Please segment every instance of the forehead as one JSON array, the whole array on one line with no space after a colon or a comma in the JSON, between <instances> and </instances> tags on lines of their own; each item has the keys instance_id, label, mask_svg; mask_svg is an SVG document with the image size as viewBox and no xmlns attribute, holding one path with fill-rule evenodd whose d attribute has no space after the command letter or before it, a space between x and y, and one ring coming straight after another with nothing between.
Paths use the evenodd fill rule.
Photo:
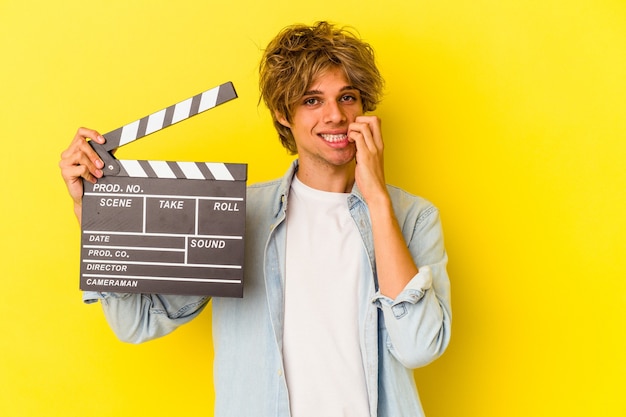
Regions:
<instances>
[{"instance_id":1,"label":"forehead","mask_svg":"<svg viewBox=\"0 0 626 417\"><path fill-rule=\"evenodd\" d=\"M333 90L341 90L353 88L350 84L343 69L335 66L319 72L313 79L307 88L307 93L314 91L317 92L329 92Z\"/></svg>"}]
</instances>

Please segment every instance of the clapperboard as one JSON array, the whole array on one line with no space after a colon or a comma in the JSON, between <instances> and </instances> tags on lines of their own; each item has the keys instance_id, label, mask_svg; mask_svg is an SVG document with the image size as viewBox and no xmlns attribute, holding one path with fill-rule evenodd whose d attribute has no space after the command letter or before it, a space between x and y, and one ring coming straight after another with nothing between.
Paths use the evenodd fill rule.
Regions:
<instances>
[{"instance_id":1,"label":"clapperboard","mask_svg":"<svg viewBox=\"0 0 626 417\"><path fill-rule=\"evenodd\" d=\"M121 127L104 135L106 141L105 145L89 142L105 163L104 176L95 184L85 181L82 209L80 289L90 291L205 295L231 297L243 297L243 267L247 165L209 162L182 162L116 159L110 151L236 98L236 93L232 83L228 82Z\"/></svg>"}]
</instances>

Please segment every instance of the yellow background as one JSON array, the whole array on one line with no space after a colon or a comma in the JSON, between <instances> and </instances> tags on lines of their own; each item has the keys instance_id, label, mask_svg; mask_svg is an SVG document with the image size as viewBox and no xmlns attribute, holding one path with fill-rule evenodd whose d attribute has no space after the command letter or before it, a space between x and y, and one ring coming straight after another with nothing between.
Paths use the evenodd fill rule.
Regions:
<instances>
[{"instance_id":1,"label":"yellow background","mask_svg":"<svg viewBox=\"0 0 626 417\"><path fill-rule=\"evenodd\" d=\"M240 0L220 1L63 1L1 0L0 5L0 91L1 185L0 416L130 416L211 415L213 399L210 311L168 337L139 346L119 343L108 328L98 305L83 306L78 288L79 230L56 163L80 125L108 131L223 82L233 81L241 98L120 149L118 157L125 159L163 159L249 163L250 183L281 175L291 159L279 145L264 106L258 106L256 67L261 49L282 26L324 19L355 26L376 49L387 84L385 100L377 111L383 120L388 181L430 199L441 209L450 261L454 319L452 342L446 354L434 364L414 372L428 417L626 416L626 212L626 3L622 0L384 0L320 0L312 2Z\"/></svg>"}]
</instances>

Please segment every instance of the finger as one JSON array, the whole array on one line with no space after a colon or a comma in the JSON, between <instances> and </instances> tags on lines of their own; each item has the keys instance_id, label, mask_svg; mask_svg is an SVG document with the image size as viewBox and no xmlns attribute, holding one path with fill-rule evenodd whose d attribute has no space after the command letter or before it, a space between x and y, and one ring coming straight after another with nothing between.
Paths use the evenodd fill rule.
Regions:
<instances>
[{"instance_id":1,"label":"finger","mask_svg":"<svg viewBox=\"0 0 626 417\"><path fill-rule=\"evenodd\" d=\"M381 119L376 116L359 116L354 120L359 123L364 123L368 125L374 145L379 150L383 150L382 130L381 125Z\"/></svg>"},{"instance_id":2,"label":"finger","mask_svg":"<svg viewBox=\"0 0 626 417\"><path fill-rule=\"evenodd\" d=\"M103 171L92 165L91 168L89 161L85 158L85 163L74 163L75 159L65 158L58 163L61 170L61 175L66 183L68 183L77 179L83 178L88 181L94 183L103 176Z\"/></svg>"},{"instance_id":3,"label":"finger","mask_svg":"<svg viewBox=\"0 0 626 417\"><path fill-rule=\"evenodd\" d=\"M96 131L88 128L81 127L78 130L74 138L74 144L84 151L85 153L92 162L100 168L104 166L103 162L98 155L93 149L92 147L88 145L88 140L92 140L100 144L104 144L106 141L106 139Z\"/></svg>"},{"instance_id":4,"label":"finger","mask_svg":"<svg viewBox=\"0 0 626 417\"><path fill-rule=\"evenodd\" d=\"M90 176L99 178L103 175L101 169L105 165L98 155L88 143L88 139L93 140L98 143L104 143L105 139L95 130L84 128L79 128L70 145L66 150L62 152L59 165L62 171L62 175L67 179L77 171L69 169L75 166L85 167L80 170L81 176L87 180L91 180Z\"/></svg>"},{"instance_id":5,"label":"finger","mask_svg":"<svg viewBox=\"0 0 626 417\"><path fill-rule=\"evenodd\" d=\"M358 122L352 122L349 127L349 138L353 140L357 144L357 149L367 150L370 152L374 152L378 149L373 138L369 123L363 122Z\"/></svg>"},{"instance_id":6,"label":"finger","mask_svg":"<svg viewBox=\"0 0 626 417\"><path fill-rule=\"evenodd\" d=\"M74 142L70 147L61 154L61 160L59 164L62 170L65 168L69 168L75 166L82 166L93 175L100 177L102 172L101 169L104 165L103 163L95 151L89 146L85 140Z\"/></svg>"},{"instance_id":7,"label":"finger","mask_svg":"<svg viewBox=\"0 0 626 417\"><path fill-rule=\"evenodd\" d=\"M77 132L75 136L75 140L77 138L87 139L88 138L97 142L103 145L106 141L106 139L95 130L87 128L82 127L77 130Z\"/></svg>"},{"instance_id":8,"label":"finger","mask_svg":"<svg viewBox=\"0 0 626 417\"><path fill-rule=\"evenodd\" d=\"M82 178L91 183L96 183L98 178L91 173L86 166L82 165L71 165L69 166L61 167L61 174L65 182L69 185L74 182Z\"/></svg>"},{"instance_id":9,"label":"finger","mask_svg":"<svg viewBox=\"0 0 626 417\"><path fill-rule=\"evenodd\" d=\"M87 156L90 160L100 168L104 166L103 162L95 151L88 143L88 139L96 142L103 145L106 141L106 139L96 131L88 128L80 127L77 132L74 139L77 145Z\"/></svg>"}]
</instances>

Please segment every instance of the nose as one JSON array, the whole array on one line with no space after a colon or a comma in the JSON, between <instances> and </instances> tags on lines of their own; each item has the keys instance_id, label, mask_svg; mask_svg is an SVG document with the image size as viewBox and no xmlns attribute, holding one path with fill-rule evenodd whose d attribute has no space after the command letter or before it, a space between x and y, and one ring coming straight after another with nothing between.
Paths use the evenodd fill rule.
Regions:
<instances>
[{"instance_id":1,"label":"nose","mask_svg":"<svg viewBox=\"0 0 626 417\"><path fill-rule=\"evenodd\" d=\"M331 123L338 124L343 122L347 119L344 111L339 103L333 100L330 100L325 103L324 110L324 123Z\"/></svg>"}]
</instances>

